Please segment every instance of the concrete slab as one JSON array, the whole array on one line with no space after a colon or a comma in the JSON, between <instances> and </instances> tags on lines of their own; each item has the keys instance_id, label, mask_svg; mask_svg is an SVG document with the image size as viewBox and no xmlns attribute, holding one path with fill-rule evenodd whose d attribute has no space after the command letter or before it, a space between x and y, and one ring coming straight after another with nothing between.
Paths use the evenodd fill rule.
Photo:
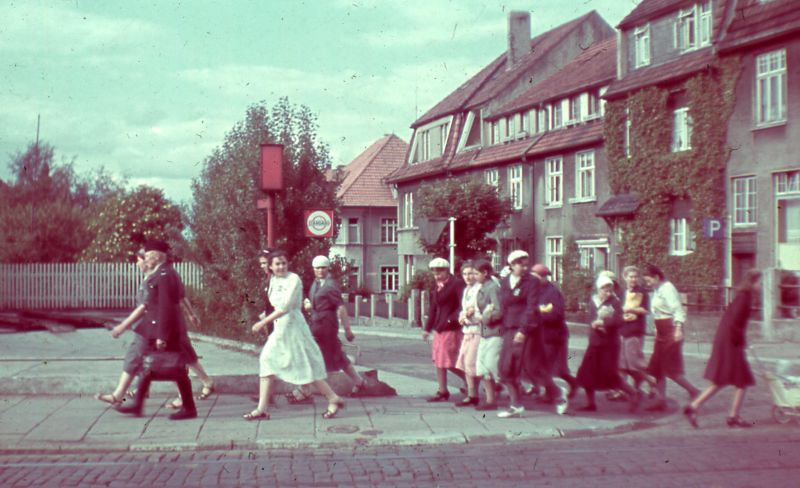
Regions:
<instances>
[{"instance_id":1,"label":"concrete slab","mask_svg":"<svg viewBox=\"0 0 800 488\"><path fill-rule=\"evenodd\" d=\"M32 441L53 441L57 442L68 441L81 441L92 427L103 414L102 412L95 412L93 407L94 399L83 397L78 397L71 399L60 408L56 410L27 434L25 439Z\"/></svg>"},{"instance_id":2,"label":"concrete slab","mask_svg":"<svg viewBox=\"0 0 800 488\"><path fill-rule=\"evenodd\" d=\"M17 403L0 414L0 432L7 434L26 434L32 430L71 400L69 398L35 397L30 396Z\"/></svg>"}]
</instances>

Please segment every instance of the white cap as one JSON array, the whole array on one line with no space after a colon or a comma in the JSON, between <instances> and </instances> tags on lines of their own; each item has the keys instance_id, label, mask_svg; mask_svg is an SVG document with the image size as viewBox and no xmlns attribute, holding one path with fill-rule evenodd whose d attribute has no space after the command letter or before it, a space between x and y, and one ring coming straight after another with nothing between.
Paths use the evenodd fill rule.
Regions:
<instances>
[{"instance_id":1,"label":"white cap","mask_svg":"<svg viewBox=\"0 0 800 488\"><path fill-rule=\"evenodd\" d=\"M512 252L508 255L507 261L510 266L514 261L515 261L522 258L528 258L529 256L530 255L526 252L521 250L516 250Z\"/></svg>"},{"instance_id":2,"label":"white cap","mask_svg":"<svg viewBox=\"0 0 800 488\"><path fill-rule=\"evenodd\" d=\"M317 268L328 267L330 266L330 262L328 258L324 256L320 255L315 257L312 262L312 267Z\"/></svg>"},{"instance_id":3,"label":"white cap","mask_svg":"<svg viewBox=\"0 0 800 488\"><path fill-rule=\"evenodd\" d=\"M429 269L440 268L450 269L449 268L450 266L448 261L442 258L437 257L430 261L429 265Z\"/></svg>"},{"instance_id":4,"label":"white cap","mask_svg":"<svg viewBox=\"0 0 800 488\"><path fill-rule=\"evenodd\" d=\"M614 284L613 280L608 276L605 274L601 273L598 277L596 281L596 288L599 290L605 286Z\"/></svg>"}]
</instances>

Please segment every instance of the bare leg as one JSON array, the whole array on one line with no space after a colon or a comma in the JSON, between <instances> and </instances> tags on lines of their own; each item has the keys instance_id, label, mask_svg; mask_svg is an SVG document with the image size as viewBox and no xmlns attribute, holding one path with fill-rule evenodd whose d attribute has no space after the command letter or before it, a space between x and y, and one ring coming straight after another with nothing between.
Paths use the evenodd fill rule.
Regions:
<instances>
[{"instance_id":1,"label":"bare leg","mask_svg":"<svg viewBox=\"0 0 800 488\"><path fill-rule=\"evenodd\" d=\"M132 382L134 377L130 374L123 371L121 374L118 384L116 388L112 394L115 399L121 400L125 397L126 393Z\"/></svg>"},{"instance_id":2,"label":"bare leg","mask_svg":"<svg viewBox=\"0 0 800 488\"><path fill-rule=\"evenodd\" d=\"M718 386L713 384L709 386L698 396L689 404L695 410L699 409L704 403L716 394L716 392L722 388Z\"/></svg>"},{"instance_id":3,"label":"bare leg","mask_svg":"<svg viewBox=\"0 0 800 488\"><path fill-rule=\"evenodd\" d=\"M469 387L466 374L462 370L455 368L449 368L448 370L459 378L464 381L465 387L465 388L469 388Z\"/></svg>"},{"instance_id":4,"label":"bare leg","mask_svg":"<svg viewBox=\"0 0 800 488\"><path fill-rule=\"evenodd\" d=\"M682 375L670 376L670 377L674 382L686 390L692 400L694 398L701 392L697 388L693 386L685 376L686 375L680 374Z\"/></svg>"},{"instance_id":5,"label":"bare leg","mask_svg":"<svg viewBox=\"0 0 800 488\"><path fill-rule=\"evenodd\" d=\"M198 377L204 386L208 387L213 385L213 380L206 372L198 360L194 363L188 365L189 369Z\"/></svg>"},{"instance_id":6,"label":"bare leg","mask_svg":"<svg viewBox=\"0 0 800 488\"><path fill-rule=\"evenodd\" d=\"M313 382L313 384L327 399L331 405L336 404L342 404L343 402L342 398L338 396L325 380L318 380Z\"/></svg>"},{"instance_id":7,"label":"bare leg","mask_svg":"<svg viewBox=\"0 0 800 488\"><path fill-rule=\"evenodd\" d=\"M495 389L495 384L494 380L490 377L485 377L483 381L484 383L484 387L486 398L486 404L496 404Z\"/></svg>"},{"instance_id":8,"label":"bare leg","mask_svg":"<svg viewBox=\"0 0 800 488\"><path fill-rule=\"evenodd\" d=\"M437 368L437 376L438 390L440 393L444 393L448 392L447 385L447 369L441 368Z\"/></svg>"},{"instance_id":9,"label":"bare leg","mask_svg":"<svg viewBox=\"0 0 800 488\"><path fill-rule=\"evenodd\" d=\"M520 386L518 381L513 382L509 382L505 383L508 389L510 400L510 404L513 406L520 406Z\"/></svg>"},{"instance_id":10,"label":"bare leg","mask_svg":"<svg viewBox=\"0 0 800 488\"><path fill-rule=\"evenodd\" d=\"M270 392L272 387L273 380L274 376L268 376L266 377L260 377L259 386L259 399L258 404L256 409L260 412L267 412L268 408Z\"/></svg>"},{"instance_id":11,"label":"bare leg","mask_svg":"<svg viewBox=\"0 0 800 488\"><path fill-rule=\"evenodd\" d=\"M741 406L745 395L746 389L744 388L736 388L731 406L729 417L738 417Z\"/></svg>"},{"instance_id":12,"label":"bare leg","mask_svg":"<svg viewBox=\"0 0 800 488\"><path fill-rule=\"evenodd\" d=\"M352 364L348 364L344 369L345 374L352 380L355 385L362 385L365 381L359 374L355 369Z\"/></svg>"}]
</instances>

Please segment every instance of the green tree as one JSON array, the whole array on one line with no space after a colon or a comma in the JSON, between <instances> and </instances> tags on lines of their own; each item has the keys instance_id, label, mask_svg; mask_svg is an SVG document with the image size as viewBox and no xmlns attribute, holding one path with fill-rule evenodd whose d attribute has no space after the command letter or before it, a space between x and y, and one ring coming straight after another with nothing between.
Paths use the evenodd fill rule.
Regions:
<instances>
[{"instance_id":1,"label":"green tree","mask_svg":"<svg viewBox=\"0 0 800 488\"><path fill-rule=\"evenodd\" d=\"M181 233L184 227L181 211L165 197L162 190L142 185L131 191L123 191L102 201L98 206L98 211L89 222L88 228L94 238L91 243L79 256L82 261L107 262L131 260L135 252L149 239L159 239L168 241L174 250L181 250L183 239Z\"/></svg>"},{"instance_id":2,"label":"green tree","mask_svg":"<svg viewBox=\"0 0 800 488\"><path fill-rule=\"evenodd\" d=\"M476 176L458 178L451 178L433 183L425 183L420 186L417 197L419 215L428 218L442 218L455 217L455 255L461 259L469 259L484 255L496 247L496 241L486 236L491 232L513 212L512 205L510 200L501 196L496 187L487 184ZM449 225L434 243L430 244L420 240L422 247L430 254L444 256L448 254L449 236Z\"/></svg>"},{"instance_id":3,"label":"green tree","mask_svg":"<svg viewBox=\"0 0 800 488\"><path fill-rule=\"evenodd\" d=\"M581 310L591 295L593 283L593 276L591 271L581 267L579 250L574 236L570 236L566 238L565 249L562 260L561 281L561 289L565 302L565 310L574 312Z\"/></svg>"},{"instance_id":4,"label":"green tree","mask_svg":"<svg viewBox=\"0 0 800 488\"><path fill-rule=\"evenodd\" d=\"M201 175L193 181L194 198L189 226L193 236L194 259L204 267L204 303L211 306L205 308L206 321L228 325L237 318L242 326L236 330L218 330L223 334L234 337L245 337L246 325L252 320L253 304L260 304L264 278L256 263L257 251L266 247L265 214L256 208L256 200L264 196L260 189L260 143L284 144L283 176L285 189L275 195L275 245L286 251L292 259L291 268L309 282L313 275L310 265L313 256L328 253L331 239L306 238L304 228L304 211L313 208L338 209L336 182L326 179L324 170L331 164L327 146L318 141L316 118L308 107L293 105L283 97L271 109L263 101L247 108L245 117L229 131L221 147L216 148L205 161Z\"/></svg>"}]
</instances>

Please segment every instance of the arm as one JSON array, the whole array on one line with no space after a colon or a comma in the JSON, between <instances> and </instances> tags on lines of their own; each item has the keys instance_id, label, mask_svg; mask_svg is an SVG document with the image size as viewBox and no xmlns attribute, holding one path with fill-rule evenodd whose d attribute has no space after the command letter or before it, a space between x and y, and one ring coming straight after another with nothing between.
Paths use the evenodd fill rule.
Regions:
<instances>
[{"instance_id":1,"label":"arm","mask_svg":"<svg viewBox=\"0 0 800 488\"><path fill-rule=\"evenodd\" d=\"M686 312L680 300L680 296L676 288L670 281L661 286L664 290L664 298L673 314L673 322L675 327L674 338L675 341L682 341L684 337L683 330L683 326L686 320Z\"/></svg>"},{"instance_id":2,"label":"arm","mask_svg":"<svg viewBox=\"0 0 800 488\"><path fill-rule=\"evenodd\" d=\"M268 324L289 313L290 305L294 302L300 303L302 299L302 285L298 277L295 274L294 279L290 279L290 284L291 288L288 293L281 297L273 304L274 310L268 315L254 324L251 329L254 332L258 332Z\"/></svg>"},{"instance_id":3,"label":"arm","mask_svg":"<svg viewBox=\"0 0 800 488\"><path fill-rule=\"evenodd\" d=\"M125 319L119 324L112 329L111 333L113 338L117 338L129 328L138 320L144 315L145 307L144 305L140 305L134 309L129 316Z\"/></svg>"},{"instance_id":4,"label":"arm","mask_svg":"<svg viewBox=\"0 0 800 488\"><path fill-rule=\"evenodd\" d=\"M194 328L198 328L200 323L199 318L190 303L185 296L181 302L181 304L183 309L186 316L193 327Z\"/></svg>"}]
</instances>

